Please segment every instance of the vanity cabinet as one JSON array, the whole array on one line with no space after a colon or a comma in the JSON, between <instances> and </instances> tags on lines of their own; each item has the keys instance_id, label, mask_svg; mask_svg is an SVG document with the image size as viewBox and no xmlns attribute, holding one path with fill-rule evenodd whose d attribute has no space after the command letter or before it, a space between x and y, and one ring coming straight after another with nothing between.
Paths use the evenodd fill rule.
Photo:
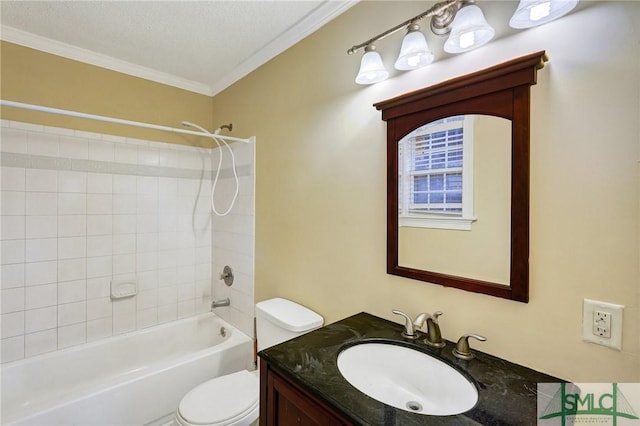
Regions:
<instances>
[{"instance_id":1,"label":"vanity cabinet","mask_svg":"<svg viewBox=\"0 0 640 426\"><path fill-rule=\"evenodd\" d=\"M260 358L260 426L279 426L302 425L309 426L313 425L322 426L348 426L353 424L343 418L330 408L269 366L267 362Z\"/></svg>"}]
</instances>

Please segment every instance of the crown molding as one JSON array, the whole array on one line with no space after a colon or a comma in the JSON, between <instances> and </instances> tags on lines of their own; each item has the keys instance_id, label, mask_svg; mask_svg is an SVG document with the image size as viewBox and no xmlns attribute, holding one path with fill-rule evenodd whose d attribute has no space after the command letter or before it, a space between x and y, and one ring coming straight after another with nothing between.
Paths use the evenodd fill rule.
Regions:
<instances>
[{"instance_id":1,"label":"crown molding","mask_svg":"<svg viewBox=\"0 0 640 426\"><path fill-rule=\"evenodd\" d=\"M114 71L197 93L209 96L214 96L279 54L303 39L360 1L358 0L326 0L316 9L280 36L260 49L253 55L220 80L207 84L190 80L125 61L109 56L27 32L8 26L0 26L0 39L9 42L62 57Z\"/></svg>"},{"instance_id":2,"label":"crown molding","mask_svg":"<svg viewBox=\"0 0 640 426\"><path fill-rule=\"evenodd\" d=\"M280 36L272 41L246 60L239 64L232 73L211 85L211 95L214 96L287 49L294 45L358 3L361 0L327 0L302 20Z\"/></svg>"},{"instance_id":3,"label":"crown molding","mask_svg":"<svg viewBox=\"0 0 640 426\"><path fill-rule=\"evenodd\" d=\"M27 32L8 26L1 26L0 39L9 42L69 59L152 81L197 93L207 95L211 94L211 89L208 85L181 78L173 75L138 65L109 56Z\"/></svg>"}]
</instances>

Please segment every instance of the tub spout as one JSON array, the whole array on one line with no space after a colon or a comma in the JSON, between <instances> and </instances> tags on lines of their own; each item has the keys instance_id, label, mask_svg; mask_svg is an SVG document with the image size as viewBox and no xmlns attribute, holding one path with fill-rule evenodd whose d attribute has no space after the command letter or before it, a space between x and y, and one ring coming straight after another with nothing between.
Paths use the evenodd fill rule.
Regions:
<instances>
[{"instance_id":1,"label":"tub spout","mask_svg":"<svg viewBox=\"0 0 640 426\"><path fill-rule=\"evenodd\" d=\"M221 307L230 306L230 300L229 298L225 298L225 299L218 300L214 300L211 305L211 308L212 310L216 308Z\"/></svg>"}]
</instances>

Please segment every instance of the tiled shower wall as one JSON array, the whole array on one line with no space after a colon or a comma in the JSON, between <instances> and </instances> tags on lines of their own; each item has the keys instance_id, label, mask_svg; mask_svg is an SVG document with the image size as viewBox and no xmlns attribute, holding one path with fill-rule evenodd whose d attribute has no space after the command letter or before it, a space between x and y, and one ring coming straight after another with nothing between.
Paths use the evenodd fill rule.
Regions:
<instances>
[{"instance_id":1,"label":"tiled shower wall","mask_svg":"<svg viewBox=\"0 0 640 426\"><path fill-rule=\"evenodd\" d=\"M218 151L13 122L2 121L1 229L2 251L1 329L2 362L8 362L164 323L208 311L212 297L214 259L242 260L237 300L251 306L251 310L228 309L227 319L248 322L244 317L253 313L253 144L245 147L246 155L239 155L241 177L250 187L243 188L238 204L224 222L231 230L219 229L224 236L219 239L213 234L213 219L210 212L211 164ZM110 294L111 281L136 282L137 296L113 301ZM223 168L218 186L227 186L229 172ZM240 248L232 235L239 231L244 239ZM250 231L243 228L249 222Z\"/></svg>"}]
</instances>

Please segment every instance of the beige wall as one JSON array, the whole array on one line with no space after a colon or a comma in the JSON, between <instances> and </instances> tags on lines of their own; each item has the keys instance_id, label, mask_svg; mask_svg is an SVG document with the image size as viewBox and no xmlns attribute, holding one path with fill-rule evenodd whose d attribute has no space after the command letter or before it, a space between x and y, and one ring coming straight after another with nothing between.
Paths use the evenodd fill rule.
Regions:
<instances>
[{"instance_id":1,"label":"beige wall","mask_svg":"<svg viewBox=\"0 0 640 426\"><path fill-rule=\"evenodd\" d=\"M212 128L211 98L206 96L93 66L2 41L0 46L1 62L0 94L3 100L7 100L155 124L172 127L180 127L183 120L194 122L206 128ZM209 142L201 138L133 127L3 107L1 113L3 119L32 122L40 124L129 137L182 144L194 144L210 146Z\"/></svg>"},{"instance_id":2,"label":"beige wall","mask_svg":"<svg viewBox=\"0 0 640 426\"><path fill-rule=\"evenodd\" d=\"M640 20L640 9L637 2L582 2L579 10L557 22L497 40L479 50L438 61L423 70L394 74L388 81L367 88L353 84L361 55L346 56L345 49L426 9L423 2L362 2L316 33L268 63L211 100L201 96L2 43L2 98L162 124L188 119L210 128L212 123L234 122L234 135L256 135L256 301L282 295L319 311L329 323L362 310L397 321L390 312L394 307L414 315L422 311L444 310L441 323L444 336L452 341L470 330L487 336L489 341L475 345L490 353L568 379L578 381L640 381L638 206L639 199L638 152L640 129L639 37L634 24ZM539 73L538 84L532 88L531 177L531 302L524 304L387 275L385 271L385 125L372 103L539 50L547 50L552 61ZM581 342L582 299L586 297L625 305L622 352ZM87 123L53 123L51 118L2 110L3 118L86 129ZM389 70L400 43L400 34L379 43ZM485 3L508 19L507 2ZM428 35L433 50L440 52L443 41ZM93 131L118 133L125 130L89 128Z\"/></svg>"},{"instance_id":3,"label":"beige wall","mask_svg":"<svg viewBox=\"0 0 640 426\"><path fill-rule=\"evenodd\" d=\"M639 315L638 196L639 92L638 34L634 28L640 13L637 2L589 3L560 21L492 42L484 48L437 62L424 69L398 75L376 86L364 87L353 84L361 55L348 56L345 49L424 10L422 2L362 2L328 25L214 98L214 116L221 121L232 120L239 134L257 134L256 241L256 301L280 295L310 306L331 322L362 310L397 321L390 309L397 308L414 315L422 311L444 310L440 325L446 338L454 340L467 331L486 335L489 341L475 345L493 354L575 381L640 381ZM531 302L524 304L387 275L385 271L385 126L372 103L539 50L547 50L551 62L539 73L538 84L532 87ZM583 297L625 304L623 348L620 352L581 341ZM390 70L402 36L396 35L378 44ZM507 1L489 5L508 19ZM429 37L433 49L441 52L439 44Z\"/></svg>"}]
</instances>

